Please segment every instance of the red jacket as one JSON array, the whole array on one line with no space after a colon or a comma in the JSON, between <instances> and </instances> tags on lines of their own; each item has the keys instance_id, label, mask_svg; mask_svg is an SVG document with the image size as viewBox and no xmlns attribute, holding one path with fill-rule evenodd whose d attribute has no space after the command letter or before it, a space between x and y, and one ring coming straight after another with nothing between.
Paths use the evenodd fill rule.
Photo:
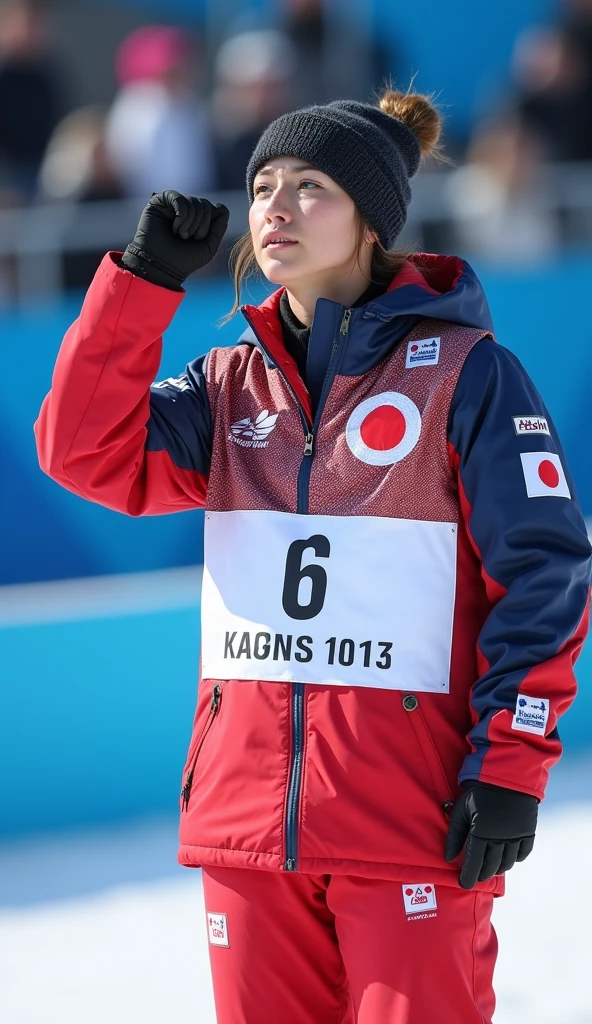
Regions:
<instances>
[{"instance_id":1,"label":"red jacket","mask_svg":"<svg viewBox=\"0 0 592 1024\"><path fill-rule=\"evenodd\" d=\"M356 309L318 300L307 361L319 404L312 418L309 395L282 343L277 292L260 307L244 307L249 328L234 347L218 348L189 364L181 377L151 386L161 359L161 337L183 296L131 276L106 256L58 356L53 384L35 427L41 468L81 496L134 516L206 507L204 587L202 598L202 675L193 734L183 779L180 859L185 865L215 864L322 873L347 873L457 885L458 865L443 861L448 809L464 779L479 779L543 797L548 769L562 753L556 722L576 695L572 666L585 637L591 550L555 429L537 391L513 355L493 341L487 304L471 268L458 259L423 255L413 257L382 297ZM478 887L500 893L504 882L500 875Z\"/></svg>"}]
</instances>

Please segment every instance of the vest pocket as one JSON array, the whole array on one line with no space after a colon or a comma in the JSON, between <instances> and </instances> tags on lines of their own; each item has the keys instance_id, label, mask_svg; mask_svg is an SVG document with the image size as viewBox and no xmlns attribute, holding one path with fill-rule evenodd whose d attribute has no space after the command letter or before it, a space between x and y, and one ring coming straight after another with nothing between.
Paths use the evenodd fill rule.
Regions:
<instances>
[{"instance_id":1,"label":"vest pocket","mask_svg":"<svg viewBox=\"0 0 592 1024\"><path fill-rule=\"evenodd\" d=\"M216 684L213 689L209 713L206 722L197 742L194 753L189 759L189 766L183 787L181 793L181 811L187 811L191 793L195 772L200 754L207 735L220 709L222 696L222 688L220 684Z\"/></svg>"},{"instance_id":2,"label":"vest pocket","mask_svg":"<svg viewBox=\"0 0 592 1024\"><path fill-rule=\"evenodd\" d=\"M454 802L450 786L438 753L430 733L417 697L413 694L404 694L402 698L402 707L407 714L416 739L429 771L432 780L433 786L444 815L448 816Z\"/></svg>"}]
</instances>

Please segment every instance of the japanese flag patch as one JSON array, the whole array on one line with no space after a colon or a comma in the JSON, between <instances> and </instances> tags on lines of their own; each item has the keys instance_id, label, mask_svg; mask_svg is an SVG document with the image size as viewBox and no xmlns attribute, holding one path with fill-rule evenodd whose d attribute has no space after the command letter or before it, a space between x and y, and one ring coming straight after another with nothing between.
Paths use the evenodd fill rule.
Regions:
<instances>
[{"instance_id":1,"label":"japanese flag patch","mask_svg":"<svg viewBox=\"0 0 592 1024\"><path fill-rule=\"evenodd\" d=\"M545 452L536 452L520 453L528 497L551 496L564 497L570 499L571 495L560 459L555 453Z\"/></svg>"},{"instance_id":2,"label":"japanese flag patch","mask_svg":"<svg viewBox=\"0 0 592 1024\"><path fill-rule=\"evenodd\" d=\"M411 915L436 910L437 906L435 888L433 884L423 883L415 883L402 885L402 890L405 909L407 916Z\"/></svg>"},{"instance_id":3,"label":"japanese flag patch","mask_svg":"<svg viewBox=\"0 0 592 1024\"><path fill-rule=\"evenodd\" d=\"M408 342L405 367L408 369L423 365L436 365L439 361L441 337L434 337L415 341Z\"/></svg>"},{"instance_id":4,"label":"japanese flag patch","mask_svg":"<svg viewBox=\"0 0 592 1024\"><path fill-rule=\"evenodd\" d=\"M229 947L227 920L226 914L222 913L209 913L208 911L207 916L209 941L210 945Z\"/></svg>"},{"instance_id":5,"label":"japanese flag patch","mask_svg":"<svg viewBox=\"0 0 592 1024\"><path fill-rule=\"evenodd\" d=\"M538 735L544 735L549 715L549 699L531 697L524 694L519 694L512 722L512 729L527 732Z\"/></svg>"}]
</instances>

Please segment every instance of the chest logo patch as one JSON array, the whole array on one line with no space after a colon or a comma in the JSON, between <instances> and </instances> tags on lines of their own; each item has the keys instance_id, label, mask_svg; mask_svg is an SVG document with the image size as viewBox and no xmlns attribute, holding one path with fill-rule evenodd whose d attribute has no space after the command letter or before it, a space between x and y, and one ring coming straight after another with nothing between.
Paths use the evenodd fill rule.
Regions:
<instances>
[{"instance_id":1,"label":"chest logo patch","mask_svg":"<svg viewBox=\"0 0 592 1024\"><path fill-rule=\"evenodd\" d=\"M427 365L436 365L439 361L441 337L433 337L431 338L409 342L407 348L406 361L405 365L407 369L411 369L416 366Z\"/></svg>"},{"instance_id":2,"label":"chest logo patch","mask_svg":"<svg viewBox=\"0 0 592 1024\"><path fill-rule=\"evenodd\" d=\"M228 439L245 448L264 448L268 446L268 437L275 428L279 413L270 414L268 410L264 409L253 422L249 416L231 424Z\"/></svg>"},{"instance_id":3,"label":"chest logo patch","mask_svg":"<svg viewBox=\"0 0 592 1024\"><path fill-rule=\"evenodd\" d=\"M403 460L413 449L419 440L421 429L421 416L417 407L409 397L398 392L388 391L368 398L357 406L350 416L346 426L346 441L353 455L361 461L369 465L382 466L393 464Z\"/></svg>"}]
</instances>

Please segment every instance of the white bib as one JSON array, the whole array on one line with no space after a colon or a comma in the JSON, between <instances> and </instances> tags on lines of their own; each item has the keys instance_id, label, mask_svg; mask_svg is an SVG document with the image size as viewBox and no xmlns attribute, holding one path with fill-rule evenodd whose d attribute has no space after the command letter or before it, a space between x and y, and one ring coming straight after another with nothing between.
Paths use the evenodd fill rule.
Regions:
<instances>
[{"instance_id":1,"label":"white bib","mask_svg":"<svg viewBox=\"0 0 592 1024\"><path fill-rule=\"evenodd\" d=\"M456 576L457 524L380 517L304 515L271 511L206 512L205 523L205 558L202 592L202 674L204 678L282 681L448 693Z\"/></svg>"}]
</instances>

